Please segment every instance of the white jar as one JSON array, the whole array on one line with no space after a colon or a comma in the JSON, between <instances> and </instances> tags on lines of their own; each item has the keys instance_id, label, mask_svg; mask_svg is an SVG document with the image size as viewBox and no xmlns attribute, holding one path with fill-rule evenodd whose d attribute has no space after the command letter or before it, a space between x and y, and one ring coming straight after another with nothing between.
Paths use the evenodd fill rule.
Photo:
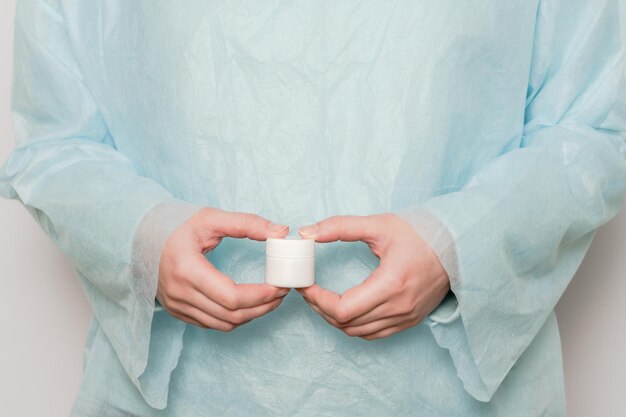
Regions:
<instances>
[{"instance_id":1,"label":"white jar","mask_svg":"<svg viewBox=\"0 0 626 417\"><path fill-rule=\"evenodd\" d=\"M299 288L311 286L316 282L314 278L315 264L315 240L311 239L301 239L297 237L275 238L268 237L266 241L266 263L265 282L273 286L291 288Z\"/></svg>"}]
</instances>

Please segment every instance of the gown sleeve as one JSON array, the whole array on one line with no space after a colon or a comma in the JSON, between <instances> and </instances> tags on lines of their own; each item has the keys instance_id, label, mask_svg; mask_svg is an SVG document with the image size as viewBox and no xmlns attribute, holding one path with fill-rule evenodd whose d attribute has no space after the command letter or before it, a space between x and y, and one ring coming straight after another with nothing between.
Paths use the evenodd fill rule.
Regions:
<instances>
[{"instance_id":1,"label":"gown sleeve","mask_svg":"<svg viewBox=\"0 0 626 417\"><path fill-rule=\"evenodd\" d=\"M620 36L619 5L617 0L544 0L539 5L527 94L523 135L518 148L500 155L482 168L458 191L433 197L414 207L397 211L431 246L450 276L451 292L426 320L438 344L449 351L466 391L479 401L489 401L507 374L540 330L584 258L597 228L615 216L622 206L626 192L626 89L624 85L624 42Z\"/></svg>"},{"instance_id":2,"label":"gown sleeve","mask_svg":"<svg viewBox=\"0 0 626 417\"><path fill-rule=\"evenodd\" d=\"M53 0L20 0L17 5L15 24L13 95L12 102L16 147L0 169L0 195L21 202L47 234L72 262L97 320L129 377L151 406L165 408L170 374L176 365L182 344L183 323L170 316L165 325L176 338L165 342L152 341L160 250L165 240L173 230L201 207L176 198L157 182L140 174L131 160L119 151L84 80L72 50L61 9Z\"/></svg>"}]
</instances>

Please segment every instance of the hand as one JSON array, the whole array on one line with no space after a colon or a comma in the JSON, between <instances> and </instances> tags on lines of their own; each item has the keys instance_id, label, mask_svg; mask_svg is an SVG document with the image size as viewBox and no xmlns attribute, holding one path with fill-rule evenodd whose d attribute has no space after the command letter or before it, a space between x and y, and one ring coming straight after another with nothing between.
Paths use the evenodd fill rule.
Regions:
<instances>
[{"instance_id":1,"label":"hand","mask_svg":"<svg viewBox=\"0 0 626 417\"><path fill-rule=\"evenodd\" d=\"M317 242L350 241L364 241L380 260L379 265L364 282L346 291L341 295L316 285L296 289L313 309L331 324L350 336L357 336L369 340L386 337L416 325L439 305L450 289L448 276L435 253L415 231L411 225L392 213L364 216L333 216L310 226L298 229L302 238L314 238Z\"/></svg>"},{"instance_id":2,"label":"hand","mask_svg":"<svg viewBox=\"0 0 626 417\"><path fill-rule=\"evenodd\" d=\"M265 284L237 284L208 261L204 254L213 249L220 243L223 237L246 238L257 240L264 240L268 237L285 237L289 230L288 226L276 224L254 214L235 212L229 212L213 208L203 208L174 231L165 242L160 259L157 298L166 310L174 317L197 326L229 332L242 325L275 309L290 290Z\"/></svg>"}]
</instances>

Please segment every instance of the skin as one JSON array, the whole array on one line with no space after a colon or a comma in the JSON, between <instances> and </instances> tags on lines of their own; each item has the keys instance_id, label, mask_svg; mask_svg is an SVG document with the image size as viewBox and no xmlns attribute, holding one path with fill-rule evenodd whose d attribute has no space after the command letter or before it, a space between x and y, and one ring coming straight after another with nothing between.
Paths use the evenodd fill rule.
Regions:
<instances>
[{"instance_id":1,"label":"skin","mask_svg":"<svg viewBox=\"0 0 626 417\"><path fill-rule=\"evenodd\" d=\"M416 325L439 305L450 288L449 278L438 258L428 244L416 233L411 225L393 213L385 213L367 216L332 216L315 224L298 229L302 238L314 238L317 242L350 241L363 241L380 260L379 265L362 283L346 291L341 295L323 288L316 284L310 287L296 289L308 304L329 323L349 336L372 340L387 337Z\"/></svg>"},{"instance_id":2,"label":"skin","mask_svg":"<svg viewBox=\"0 0 626 417\"><path fill-rule=\"evenodd\" d=\"M268 237L285 237L289 232L288 226L273 223L255 214L225 211L214 208L203 208L175 230L166 240L160 257L157 299L170 314L178 319L200 327L229 332L240 326L277 308L289 290L265 284L238 284L221 272L207 260L204 254L218 246L223 237L244 238L263 241Z\"/></svg>"},{"instance_id":3,"label":"skin","mask_svg":"<svg viewBox=\"0 0 626 417\"><path fill-rule=\"evenodd\" d=\"M298 230L300 236L322 243L337 241L363 241L380 260L379 265L363 282L340 295L317 285L296 289L306 302L329 323L349 336L372 340L387 337L416 325L438 306L450 289L448 275L435 254L425 241L416 233L411 225L391 212L367 216L334 216ZM286 237L290 229L251 213L229 212L213 208L204 208L176 229L165 243L161 254L157 299L171 315L192 325L229 332L240 326L277 308L289 290L265 284L238 284L222 273L205 258L205 253L217 247L223 237L244 238L262 241L269 237Z\"/></svg>"}]
</instances>

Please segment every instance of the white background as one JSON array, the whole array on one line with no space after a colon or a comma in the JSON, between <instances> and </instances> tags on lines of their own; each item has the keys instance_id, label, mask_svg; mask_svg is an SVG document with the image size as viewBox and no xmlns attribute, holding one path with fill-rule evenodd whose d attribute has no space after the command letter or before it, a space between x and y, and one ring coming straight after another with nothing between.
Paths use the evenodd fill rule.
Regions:
<instances>
[{"instance_id":1,"label":"white background","mask_svg":"<svg viewBox=\"0 0 626 417\"><path fill-rule=\"evenodd\" d=\"M16 201L0 200L0 414L15 417L52 416L67 416L80 382L82 363L82 348L91 314L90 309L69 263L20 204ZM618 217L600 229L582 266L558 306L557 311L563 344L569 417L622 417L626 415L626 269L626 210L622 211ZM15 0L1 0L0 5L0 162L5 160L14 145L10 116L13 20Z\"/></svg>"}]
</instances>

